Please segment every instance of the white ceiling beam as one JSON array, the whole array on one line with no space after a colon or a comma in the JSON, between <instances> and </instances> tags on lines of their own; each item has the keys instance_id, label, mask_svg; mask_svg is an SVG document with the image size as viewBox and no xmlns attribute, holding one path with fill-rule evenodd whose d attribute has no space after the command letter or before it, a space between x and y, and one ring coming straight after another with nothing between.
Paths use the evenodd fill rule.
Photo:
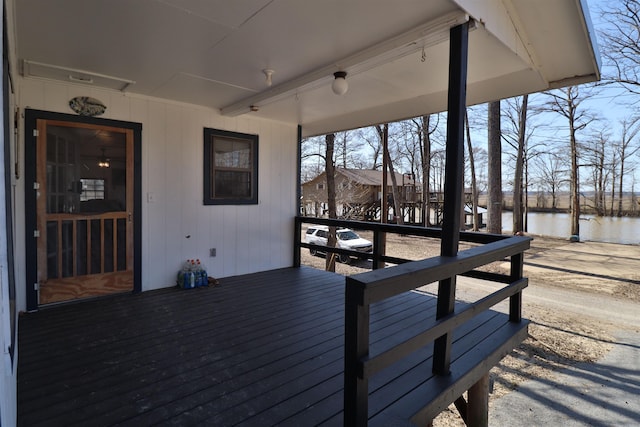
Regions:
<instances>
[{"instance_id":1,"label":"white ceiling beam","mask_svg":"<svg viewBox=\"0 0 640 427\"><path fill-rule=\"evenodd\" d=\"M404 56L419 49L439 44L448 40L450 28L468 21L469 17L466 13L459 11L447 14L419 26L399 35L334 62L312 72L305 74L225 107L221 108L221 115L234 116L250 112L252 106L257 107L309 90L332 81L334 71L347 71L349 75L360 73Z\"/></svg>"},{"instance_id":2,"label":"white ceiling beam","mask_svg":"<svg viewBox=\"0 0 640 427\"><path fill-rule=\"evenodd\" d=\"M540 62L526 33L518 15L516 12L511 0L455 0L459 5L478 21L481 26L515 54L525 63L540 74ZM543 80L548 81L543 75L539 75Z\"/></svg>"}]
</instances>

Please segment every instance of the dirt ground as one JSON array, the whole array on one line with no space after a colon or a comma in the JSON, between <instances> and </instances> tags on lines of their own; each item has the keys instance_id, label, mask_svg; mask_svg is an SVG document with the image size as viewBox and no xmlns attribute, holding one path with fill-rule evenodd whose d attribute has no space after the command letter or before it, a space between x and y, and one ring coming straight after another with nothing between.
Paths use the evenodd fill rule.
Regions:
<instances>
[{"instance_id":1,"label":"dirt ground","mask_svg":"<svg viewBox=\"0 0 640 427\"><path fill-rule=\"evenodd\" d=\"M543 303L527 302L526 289L523 299L523 316L531 321L528 338L490 372L492 388L490 403L508 393L530 377L545 378L552 377L557 369L579 362L592 362L600 359L610 350L613 339L611 334L616 328L615 321L607 321L587 315L557 308ZM525 276L529 278L529 288L534 287L539 291L563 289L578 293L597 302L600 296L640 302L640 246L571 243L564 239L532 236L531 248L525 255ZM387 242L387 255L410 259L422 259L440 254L439 240L402 236L389 235ZM465 426L453 405L434 420L434 426ZM345 275L356 274L370 269L370 261L354 260L350 265L336 264L336 272ZM325 258L310 256L307 250L303 250L302 264L324 269ZM508 263L495 263L485 268L498 272L507 272ZM424 289L428 292L437 292L435 285L430 285ZM359 234L368 239L372 237L365 232ZM460 251L468 246L461 244Z\"/></svg>"}]
</instances>

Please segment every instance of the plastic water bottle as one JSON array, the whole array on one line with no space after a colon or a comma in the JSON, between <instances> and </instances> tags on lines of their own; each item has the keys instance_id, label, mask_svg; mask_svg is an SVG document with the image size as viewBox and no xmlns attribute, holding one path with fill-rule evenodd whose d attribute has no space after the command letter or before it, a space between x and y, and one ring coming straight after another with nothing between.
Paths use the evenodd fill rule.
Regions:
<instances>
[{"instance_id":1,"label":"plastic water bottle","mask_svg":"<svg viewBox=\"0 0 640 427\"><path fill-rule=\"evenodd\" d=\"M195 288L196 286L196 275L197 277L196 270L196 264L194 259L190 260L189 279L189 288Z\"/></svg>"},{"instance_id":2,"label":"plastic water bottle","mask_svg":"<svg viewBox=\"0 0 640 427\"><path fill-rule=\"evenodd\" d=\"M178 285L184 289L190 288L193 281L193 273L191 267L191 260L187 260L183 265L182 270L178 274Z\"/></svg>"},{"instance_id":3,"label":"plastic water bottle","mask_svg":"<svg viewBox=\"0 0 640 427\"><path fill-rule=\"evenodd\" d=\"M196 262L196 266L197 286L207 286L208 284L208 276L206 271L201 263L199 259L197 259Z\"/></svg>"}]
</instances>

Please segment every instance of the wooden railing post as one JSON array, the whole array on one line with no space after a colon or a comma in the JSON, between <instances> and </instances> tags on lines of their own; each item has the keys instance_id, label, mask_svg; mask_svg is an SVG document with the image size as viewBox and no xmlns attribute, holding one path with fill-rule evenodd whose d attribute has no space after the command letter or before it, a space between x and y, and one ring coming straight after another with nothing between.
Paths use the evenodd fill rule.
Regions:
<instances>
[{"instance_id":1,"label":"wooden railing post","mask_svg":"<svg viewBox=\"0 0 640 427\"><path fill-rule=\"evenodd\" d=\"M293 267L301 267L301 248L300 243L301 239L302 223L301 219L297 215L294 219L294 235L293 258Z\"/></svg>"},{"instance_id":2,"label":"wooden railing post","mask_svg":"<svg viewBox=\"0 0 640 427\"><path fill-rule=\"evenodd\" d=\"M386 248L386 233L375 229L374 233L373 250L372 269L379 269L385 267L385 261L381 260L381 256L385 254Z\"/></svg>"},{"instance_id":3,"label":"wooden railing post","mask_svg":"<svg viewBox=\"0 0 640 427\"><path fill-rule=\"evenodd\" d=\"M364 378L359 368L361 359L368 355L369 351L369 304L363 304L363 297L360 285L347 276L345 294L345 331L344 384L344 426L366 426L368 422L368 379Z\"/></svg>"},{"instance_id":4,"label":"wooden railing post","mask_svg":"<svg viewBox=\"0 0 640 427\"><path fill-rule=\"evenodd\" d=\"M510 297L509 309L509 317L511 322L520 322L522 318L522 293L519 292ZM524 253L519 253L511 256L510 269L511 269L510 276L511 283L515 282L523 277L523 269Z\"/></svg>"}]
</instances>

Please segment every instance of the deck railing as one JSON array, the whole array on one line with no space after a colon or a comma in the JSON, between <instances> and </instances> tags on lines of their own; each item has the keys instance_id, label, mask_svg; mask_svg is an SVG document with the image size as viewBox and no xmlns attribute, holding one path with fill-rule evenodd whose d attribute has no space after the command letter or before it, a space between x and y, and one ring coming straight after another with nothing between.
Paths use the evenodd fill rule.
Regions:
<instances>
[{"instance_id":1,"label":"deck railing","mask_svg":"<svg viewBox=\"0 0 640 427\"><path fill-rule=\"evenodd\" d=\"M323 252L348 255L354 258L365 259L372 259L372 269L384 268L385 263L402 264L413 260L386 255L383 242L386 233L410 236L441 239L442 233L442 228L378 223L363 221L343 220L298 216L295 220L294 245L294 266L299 267L301 262L300 248L318 249L318 245L311 244L301 241L302 229L302 224L322 225L349 228L356 230L365 230L373 232L373 253L366 253L340 248L322 247ZM480 244L485 244L510 238L508 236L496 234L460 231L460 242L464 242ZM500 281L498 276L481 272L466 274L476 277Z\"/></svg>"},{"instance_id":2,"label":"deck railing","mask_svg":"<svg viewBox=\"0 0 640 427\"><path fill-rule=\"evenodd\" d=\"M460 252L454 257L439 256L417 261L413 261L387 256L381 250L382 233L441 238L441 229L432 228L302 217L295 219L296 233L296 249L295 262L300 263L300 251L302 247L311 248L315 246L301 242L302 224L307 223L374 231L374 248L372 254L364 254L354 251L335 248L322 248L328 252L334 252L360 258L372 258L374 270L385 262L400 264L395 267L362 273L346 278L345 323L345 374L344 405L345 425L366 425L368 414L368 380L375 373L436 340L445 341L446 345L436 345L433 356L435 373L448 372L449 357L451 350L451 335L453 330L504 300L509 299L509 321L521 322L522 297L521 292L529 283L523 276L523 255L530 245L531 238L470 232L460 232L460 241L483 244ZM371 304L431 283L454 278L459 275L473 277L505 284L502 288L467 306L462 311L452 313L436 320L432 327L379 354L369 355L369 317ZM507 275L476 270L495 261L502 261L510 257L510 270Z\"/></svg>"}]
</instances>

